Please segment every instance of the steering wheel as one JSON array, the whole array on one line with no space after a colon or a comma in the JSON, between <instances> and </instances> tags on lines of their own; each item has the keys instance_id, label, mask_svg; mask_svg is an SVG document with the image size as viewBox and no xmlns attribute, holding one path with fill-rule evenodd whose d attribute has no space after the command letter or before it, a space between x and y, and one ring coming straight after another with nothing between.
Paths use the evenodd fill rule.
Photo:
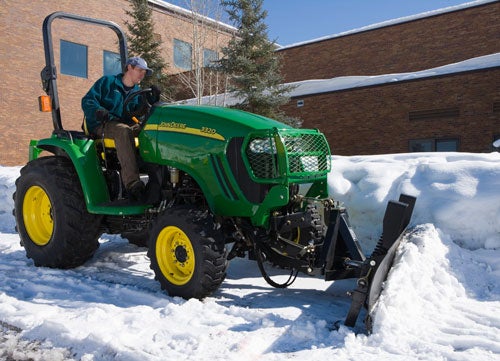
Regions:
<instances>
[{"instance_id":1,"label":"steering wheel","mask_svg":"<svg viewBox=\"0 0 500 361\"><path fill-rule=\"evenodd\" d=\"M128 94L124 101L123 110L123 117L126 119L140 118L148 114L153 104L149 101L154 97L152 88L145 88L147 89L142 89L138 91ZM141 96L137 108L133 110L129 110L128 105L139 96Z\"/></svg>"}]
</instances>

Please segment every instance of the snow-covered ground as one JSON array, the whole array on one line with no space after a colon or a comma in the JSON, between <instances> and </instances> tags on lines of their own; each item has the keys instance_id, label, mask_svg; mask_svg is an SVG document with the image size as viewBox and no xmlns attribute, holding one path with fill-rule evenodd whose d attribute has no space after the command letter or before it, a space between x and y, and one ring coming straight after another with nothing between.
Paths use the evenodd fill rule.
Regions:
<instances>
[{"instance_id":1,"label":"snow-covered ground","mask_svg":"<svg viewBox=\"0 0 500 361\"><path fill-rule=\"evenodd\" d=\"M387 201L404 192L418 197L409 232L399 249L385 289L374 312L374 328L371 336L363 332L362 316L353 330L341 325L351 303L346 291L355 287L352 281L325 282L321 279L302 276L287 290L271 289L261 278L255 262L237 258L231 262L226 280L214 295L202 301L173 298L163 293L150 270L145 248L137 247L116 236L102 236L100 248L92 260L77 269L61 270L34 267L32 261L26 258L14 228L12 195L20 168L0 167L0 360L116 360L123 361L158 360L428 360L500 360L500 153L481 154L459 153L416 153L378 156L333 157L333 169L329 177L330 194L345 203L363 247L370 254L381 229L380 224Z\"/></svg>"}]
</instances>

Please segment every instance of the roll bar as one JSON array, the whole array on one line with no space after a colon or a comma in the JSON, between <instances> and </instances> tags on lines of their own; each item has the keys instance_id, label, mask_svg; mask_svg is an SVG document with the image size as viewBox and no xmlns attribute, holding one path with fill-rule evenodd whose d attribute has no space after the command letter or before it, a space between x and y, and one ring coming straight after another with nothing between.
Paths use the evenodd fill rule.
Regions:
<instances>
[{"instance_id":1,"label":"roll bar","mask_svg":"<svg viewBox=\"0 0 500 361\"><path fill-rule=\"evenodd\" d=\"M42 27L46 65L41 72L42 85L45 92L50 96L52 104L52 117L54 130L63 130L61 118L60 107L58 96L56 68L54 58L51 26L54 19L63 19L93 24L109 28L115 32L118 38L120 51L120 56L122 68L124 67L127 59L127 48L126 35L116 23L104 20L96 19L68 13L64 12L54 12L46 17Z\"/></svg>"}]
</instances>

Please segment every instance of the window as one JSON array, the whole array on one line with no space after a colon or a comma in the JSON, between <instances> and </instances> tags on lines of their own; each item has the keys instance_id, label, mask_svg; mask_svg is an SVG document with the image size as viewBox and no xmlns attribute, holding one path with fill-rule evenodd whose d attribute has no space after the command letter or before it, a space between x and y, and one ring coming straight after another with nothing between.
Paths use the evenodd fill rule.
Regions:
<instances>
[{"instance_id":1,"label":"window","mask_svg":"<svg viewBox=\"0 0 500 361\"><path fill-rule=\"evenodd\" d=\"M61 74L73 75L78 77L87 78L88 74L87 57L87 46L62 40L60 40L60 60Z\"/></svg>"},{"instance_id":2,"label":"window","mask_svg":"<svg viewBox=\"0 0 500 361\"><path fill-rule=\"evenodd\" d=\"M451 152L458 151L458 139L422 139L418 140L409 140L409 151L412 152Z\"/></svg>"},{"instance_id":3,"label":"window","mask_svg":"<svg viewBox=\"0 0 500 361\"><path fill-rule=\"evenodd\" d=\"M174 38L174 65L180 68L189 70L192 69L192 46L188 43Z\"/></svg>"},{"instance_id":4,"label":"window","mask_svg":"<svg viewBox=\"0 0 500 361\"><path fill-rule=\"evenodd\" d=\"M436 140L435 143L435 148L437 152L453 152L458 150L458 140L456 139L448 139L446 140Z\"/></svg>"},{"instance_id":5,"label":"window","mask_svg":"<svg viewBox=\"0 0 500 361\"><path fill-rule=\"evenodd\" d=\"M409 143L409 151L412 152L431 152L433 147L433 140L427 140L429 139L425 140L410 140Z\"/></svg>"},{"instance_id":6,"label":"window","mask_svg":"<svg viewBox=\"0 0 500 361\"><path fill-rule=\"evenodd\" d=\"M103 75L114 75L118 74L122 72L120 55L117 53L112 52L104 50L103 53Z\"/></svg>"},{"instance_id":7,"label":"window","mask_svg":"<svg viewBox=\"0 0 500 361\"><path fill-rule=\"evenodd\" d=\"M214 67L218 64L214 63L218 60L218 54L216 51L209 49L203 49L203 66L206 67Z\"/></svg>"}]
</instances>

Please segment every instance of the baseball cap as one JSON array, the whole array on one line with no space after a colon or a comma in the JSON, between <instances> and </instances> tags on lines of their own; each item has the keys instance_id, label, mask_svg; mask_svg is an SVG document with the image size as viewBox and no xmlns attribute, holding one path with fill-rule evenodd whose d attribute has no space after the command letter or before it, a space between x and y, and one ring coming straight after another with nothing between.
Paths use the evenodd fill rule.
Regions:
<instances>
[{"instance_id":1,"label":"baseball cap","mask_svg":"<svg viewBox=\"0 0 500 361\"><path fill-rule=\"evenodd\" d=\"M142 69L146 70L146 75L149 76L153 73L153 70L148 67L147 64L147 63L143 58L139 57L130 57L126 62L126 66L128 65L132 65L132 66L141 68Z\"/></svg>"}]
</instances>

